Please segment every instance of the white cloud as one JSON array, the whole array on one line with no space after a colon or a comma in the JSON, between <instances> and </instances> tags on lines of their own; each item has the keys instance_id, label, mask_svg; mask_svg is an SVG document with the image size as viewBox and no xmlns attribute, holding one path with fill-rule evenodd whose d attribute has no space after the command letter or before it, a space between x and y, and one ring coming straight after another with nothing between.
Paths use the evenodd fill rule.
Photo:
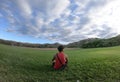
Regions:
<instances>
[{"instance_id":1,"label":"white cloud","mask_svg":"<svg viewBox=\"0 0 120 82\"><path fill-rule=\"evenodd\" d=\"M101 37L103 38L114 35L114 33L120 33L120 27L119 29L120 23L120 14L119 16L120 10L120 4L119 6L120 1L118 0L113 0L115 1L109 0L33 0L35 1L29 0L16 0L8 1L2 0L2 3L0 3L0 13L3 13L0 15L4 15L4 16L8 21L8 22L12 25L8 27L8 31L11 32L15 32L18 34L27 35L38 38L44 38L52 41L57 42L67 43L81 40L82 39L93 37Z\"/></svg>"},{"instance_id":2,"label":"white cloud","mask_svg":"<svg viewBox=\"0 0 120 82\"><path fill-rule=\"evenodd\" d=\"M15 0L16 4L18 5L20 10L22 10L19 12L23 15L26 15L23 17L29 16L30 17L32 13L32 11L31 7L28 2L28 0Z\"/></svg>"},{"instance_id":3,"label":"white cloud","mask_svg":"<svg viewBox=\"0 0 120 82\"><path fill-rule=\"evenodd\" d=\"M53 21L58 18L60 18L60 17L64 11L65 12L66 12L66 16L68 13L68 16L70 11L67 10L67 12L64 10L66 10L70 3L69 0L53 0L51 1L47 1L47 5L48 4L46 9L47 11L46 12L48 16L48 20L49 22Z\"/></svg>"},{"instance_id":4,"label":"white cloud","mask_svg":"<svg viewBox=\"0 0 120 82\"><path fill-rule=\"evenodd\" d=\"M69 5L70 4L69 0L63 0L65 1L61 0L57 1L58 0L54 0L46 2L51 4L48 5L48 11L47 12L50 16L54 16L59 17ZM50 11L51 11L51 12L50 13Z\"/></svg>"},{"instance_id":5,"label":"white cloud","mask_svg":"<svg viewBox=\"0 0 120 82\"><path fill-rule=\"evenodd\" d=\"M39 28L43 26L44 24L44 22L42 18L36 18L36 26Z\"/></svg>"},{"instance_id":6,"label":"white cloud","mask_svg":"<svg viewBox=\"0 0 120 82\"><path fill-rule=\"evenodd\" d=\"M0 12L0 17L4 17L3 16Z\"/></svg>"},{"instance_id":7,"label":"white cloud","mask_svg":"<svg viewBox=\"0 0 120 82\"><path fill-rule=\"evenodd\" d=\"M104 25L104 24L111 28L112 30L110 31L115 32L118 34L120 34L120 27L119 29L120 23L120 3L119 5L120 1L118 0L114 0L116 1L113 1L109 3L103 7L102 7L98 9L92 10L90 14L89 13L89 17L91 20L91 24L95 24L99 26Z\"/></svg>"}]
</instances>

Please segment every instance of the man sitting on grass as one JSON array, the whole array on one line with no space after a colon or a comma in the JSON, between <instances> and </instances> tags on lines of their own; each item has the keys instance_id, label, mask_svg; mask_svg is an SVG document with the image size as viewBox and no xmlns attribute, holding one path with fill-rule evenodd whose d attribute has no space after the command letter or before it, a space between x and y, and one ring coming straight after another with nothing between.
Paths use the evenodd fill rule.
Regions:
<instances>
[{"instance_id":1,"label":"man sitting on grass","mask_svg":"<svg viewBox=\"0 0 120 82\"><path fill-rule=\"evenodd\" d=\"M64 47L65 46L59 45L61 46L57 46L59 47L57 48L59 52L54 56L52 60L53 64L52 67L56 70L61 70L65 69L66 65L67 67L68 60L67 55L65 55L63 51Z\"/></svg>"}]
</instances>

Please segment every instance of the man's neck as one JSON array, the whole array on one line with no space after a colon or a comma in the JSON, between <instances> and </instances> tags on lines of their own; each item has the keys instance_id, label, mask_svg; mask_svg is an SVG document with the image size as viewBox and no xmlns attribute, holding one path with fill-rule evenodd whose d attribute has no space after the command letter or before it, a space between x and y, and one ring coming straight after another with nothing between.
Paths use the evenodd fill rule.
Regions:
<instances>
[{"instance_id":1,"label":"man's neck","mask_svg":"<svg viewBox=\"0 0 120 82\"><path fill-rule=\"evenodd\" d=\"M63 51L62 51L58 53L63 53Z\"/></svg>"}]
</instances>

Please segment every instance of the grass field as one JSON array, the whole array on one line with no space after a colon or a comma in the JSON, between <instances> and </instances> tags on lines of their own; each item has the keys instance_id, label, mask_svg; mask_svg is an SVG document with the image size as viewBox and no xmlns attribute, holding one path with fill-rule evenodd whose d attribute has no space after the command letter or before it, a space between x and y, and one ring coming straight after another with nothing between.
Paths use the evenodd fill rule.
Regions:
<instances>
[{"instance_id":1,"label":"grass field","mask_svg":"<svg viewBox=\"0 0 120 82\"><path fill-rule=\"evenodd\" d=\"M37 49L29 48L15 47L3 45L0 44L0 82L120 82L120 46L116 47L104 48L84 49L65 49L64 53L68 54L69 59L69 63L68 68L63 71L54 71L51 67L51 60L53 56L57 51L58 50L50 49Z\"/></svg>"}]
</instances>

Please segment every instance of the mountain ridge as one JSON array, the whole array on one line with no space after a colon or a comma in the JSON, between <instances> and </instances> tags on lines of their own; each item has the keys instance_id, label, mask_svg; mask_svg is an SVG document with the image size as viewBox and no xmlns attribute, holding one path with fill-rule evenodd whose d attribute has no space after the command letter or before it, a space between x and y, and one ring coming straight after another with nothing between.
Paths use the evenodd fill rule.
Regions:
<instances>
[{"instance_id":1,"label":"mountain ridge","mask_svg":"<svg viewBox=\"0 0 120 82\"><path fill-rule=\"evenodd\" d=\"M96 38L91 38L85 39L75 42L70 43L65 45L64 46L68 48L91 48L104 47L119 46L120 44L120 35L117 35L117 36L110 38L106 39ZM51 44L49 43L41 44L35 43L37 44L34 43L20 42L15 41L7 40L0 39L0 43L3 44L9 45L12 46L29 47L36 48L55 48L60 45L63 45L59 43L55 43Z\"/></svg>"}]
</instances>

